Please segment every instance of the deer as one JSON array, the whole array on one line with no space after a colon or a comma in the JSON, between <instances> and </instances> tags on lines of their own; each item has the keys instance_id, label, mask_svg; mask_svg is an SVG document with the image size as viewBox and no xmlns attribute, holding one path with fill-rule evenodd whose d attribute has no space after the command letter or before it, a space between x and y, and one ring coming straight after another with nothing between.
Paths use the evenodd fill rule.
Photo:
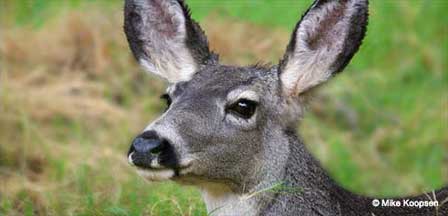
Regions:
<instances>
[{"instance_id":1,"label":"deer","mask_svg":"<svg viewBox=\"0 0 448 216\"><path fill-rule=\"evenodd\" d=\"M374 198L356 194L341 186L329 175L306 147L296 128L305 111L306 99L313 91L345 68L359 48L365 35L368 22L368 0L315 0L295 27L283 58L275 65L259 65L239 66L220 64L219 55L210 50L206 35L197 22L193 20L189 9L183 0L126 0L124 7L124 32L133 55L143 69L164 79L169 83L163 96L167 107L164 113L145 128L132 142L127 155L128 161L144 179L153 182L173 181L182 185L192 185L198 188L210 215L337 215L347 216L370 215L448 215L448 187L415 196L386 199Z\"/></svg>"}]
</instances>

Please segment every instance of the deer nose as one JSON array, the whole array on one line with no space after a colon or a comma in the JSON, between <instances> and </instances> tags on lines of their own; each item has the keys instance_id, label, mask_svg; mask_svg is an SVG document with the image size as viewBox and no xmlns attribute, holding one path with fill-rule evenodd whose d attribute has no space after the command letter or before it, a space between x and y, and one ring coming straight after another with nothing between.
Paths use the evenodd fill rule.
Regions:
<instances>
[{"instance_id":1,"label":"deer nose","mask_svg":"<svg viewBox=\"0 0 448 216\"><path fill-rule=\"evenodd\" d=\"M156 136L158 135L152 135L155 134L150 132L152 131L147 131L151 133L149 133L145 132L141 135L135 138L133 142L132 143L132 147L134 147L134 151L139 154L156 154L160 153L162 141Z\"/></svg>"},{"instance_id":2,"label":"deer nose","mask_svg":"<svg viewBox=\"0 0 448 216\"><path fill-rule=\"evenodd\" d=\"M146 131L140 135L133 140L131 147L128 153L129 162L137 166L149 168L151 164L151 162L155 157L161 153L163 145L163 140L159 138L156 132L152 131Z\"/></svg>"}]
</instances>

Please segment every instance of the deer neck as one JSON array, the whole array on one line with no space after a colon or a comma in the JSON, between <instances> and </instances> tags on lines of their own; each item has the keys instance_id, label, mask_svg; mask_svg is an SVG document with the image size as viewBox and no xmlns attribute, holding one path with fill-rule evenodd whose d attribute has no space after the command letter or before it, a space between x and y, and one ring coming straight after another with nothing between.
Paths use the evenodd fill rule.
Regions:
<instances>
[{"instance_id":1,"label":"deer neck","mask_svg":"<svg viewBox=\"0 0 448 216\"><path fill-rule=\"evenodd\" d=\"M291 132L285 132L288 142L289 153L286 164L282 167L283 172L280 178L282 184L279 189L274 191L275 193L271 194L272 199L259 210L259 215L339 215L340 207L343 203L339 198L334 196L335 193L343 193L345 197L345 191L334 182L327 174L320 164L311 154L303 143L291 129Z\"/></svg>"},{"instance_id":2,"label":"deer neck","mask_svg":"<svg viewBox=\"0 0 448 216\"><path fill-rule=\"evenodd\" d=\"M416 208L403 206L399 207L373 207L372 202L375 198L368 197L355 194L340 186L333 180L329 176L319 163L306 148L304 144L296 136L294 132L288 133L289 145L289 154L286 165L283 169L283 174L281 177L284 186L271 195L271 199L264 203L258 202L258 210L257 215L342 215L346 216L369 215L383 215L387 216L398 215L448 215L448 205L443 204L437 207ZM432 192L432 197L428 198L425 194L409 197L397 197L392 200L434 201L437 200L441 203L448 198L448 186Z\"/></svg>"},{"instance_id":3,"label":"deer neck","mask_svg":"<svg viewBox=\"0 0 448 216\"><path fill-rule=\"evenodd\" d=\"M346 216L371 215L448 215L448 204L434 208L410 208L372 207L372 198L357 195L341 187L328 176L325 171L297 137L294 132L286 133L286 138L277 137L275 145L277 152L289 152L289 154L276 155L272 149L268 149L269 154L261 155L263 169L260 170L261 175L253 175L260 180L253 182L248 182L248 187L235 187L222 184L207 183L200 189L209 213L216 216L225 215L280 215L284 216L293 215L342 215ZM448 200L448 187L433 192L433 199L442 202ZM421 195L412 197L396 198L394 199L428 200L427 196Z\"/></svg>"},{"instance_id":4,"label":"deer neck","mask_svg":"<svg viewBox=\"0 0 448 216\"><path fill-rule=\"evenodd\" d=\"M253 178L246 184L236 188L222 184L208 183L201 185L201 192L209 213L213 213L213 215L268 215L271 213L274 215L295 215L302 212L306 213L314 207L319 208L318 211L324 213L330 213L335 210L335 206L331 205L330 193L334 189L335 185L293 132L283 134L272 135L266 137L272 137L272 145L267 145L270 149L266 149L264 154L259 156L259 159L261 168L254 174L258 179L254 182ZM284 154L284 152L289 152L289 154Z\"/></svg>"}]
</instances>

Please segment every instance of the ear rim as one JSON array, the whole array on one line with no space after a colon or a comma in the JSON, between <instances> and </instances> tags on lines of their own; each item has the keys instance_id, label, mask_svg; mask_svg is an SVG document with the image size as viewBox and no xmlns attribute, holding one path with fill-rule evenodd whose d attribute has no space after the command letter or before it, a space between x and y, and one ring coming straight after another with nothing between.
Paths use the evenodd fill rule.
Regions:
<instances>
[{"instance_id":1,"label":"ear rim","mask_svg":"<svg viewBox=\"0 0 448 216\"><path fill-rule=\"evenodd\" d=\"M367 31L369 12L368 8L369 4L369 0L341 0L344 1L354 1L356 11L350 18L349 25L351 26L348 31L343 43L343 48L335 58L334 62L329 66L329 75L326 80L330 79L343 71L350 62L355 54L358 52L365 38ZM297 35L302 23L306 18L310 11L317 9L327 3L339 0L315 0L312 4L302 15L300 19L295 26L284 54L280 60L277 68L280 84L283 85L281 76L285 71L291 58L292 58L297 45ZM320 83L305 89L295 94L299 95L305 94L315 88L316 88L325 83L326 82L320 82Z\"/></svg>"},{"instance_id":2,"label":"ear rim","mask_svg":"<svg viewBox=\"0 0 448 216\"><path fill-rule=\"evenodd\" d=\"M145 15L146 11L140 11L138 4L146 4L136 0L126 0L124 7L124 23L123 27L126 38L133 57L142 66L145 71L151 74L155 74L171 83L190 80L198 70L205 65L216 64L219 60L219 56L210 50L208 40L205 33L197 22L191 18L191 12L184 0L174 0L172 4L178 4L179 11L182 15L183 20L182 25L184 29L182 35L178 35L184 39L179 45L185 48L186 59L191 59L191 65L181 68L190 68L189 72L185 75L180 75L177 77L167 75L166 71L162 70L155 64L161 57L156 55L151 56L152 51L144 48L146 42L140 38L144 35L139 29L134 26L137 22L132 19L142 19L141 16ZM182 71L178 71L180 74Z\"/></svg>"},{"instance_id":3,"label":"ear rim","mask_svg":"<svg viewBox=\"0 0 448 216\"><path fill-rule=\"evenodd\" d=\"M205 32L200 26L199 23L194 20L191 16L191 11L187 4L186 4L184 0L177 0L181 7L185 18L185 26L187 35L185 39L186 39L185 43L194 59L198 60L198 65L207 65L211 63L216 63L220 57L210 49L209 42ZM198 44L201 47L197 47ZM199 50L196 49L199 48Z\"/></svg>"}]
</instances>

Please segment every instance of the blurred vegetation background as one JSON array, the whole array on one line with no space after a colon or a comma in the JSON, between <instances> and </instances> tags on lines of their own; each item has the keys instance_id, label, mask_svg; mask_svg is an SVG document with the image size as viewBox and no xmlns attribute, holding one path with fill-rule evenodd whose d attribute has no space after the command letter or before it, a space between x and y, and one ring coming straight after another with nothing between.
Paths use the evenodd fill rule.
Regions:
<instances>
[{"instance_id":1,"label":"blurred vegetation background","mask_svg":"<svg viewBox=\"0 0 448 216\"><path fill-rule=\"evenodd\" d=\"M131 56L122 29L122 1L40 0L0 0L0 215L206 215L204 205L197 190L189 187L181 187L172 183L145 183L127 164L125 155L132 138L151 121L162 112L164 104L158 100L166 85L158 78L144 74ZM334 80L318 91L299 130L312 152L319 158L335 179L348 188L359 193L380 196L391 196L418 193L439 187L448 182L448 76L447 71L448 35L448 2L444 0L386 0L371 2L368 32L362 48L345 71ZM256 0L240 1L188 0L195 19L199 20L208 35L212 48L220 53L224 64L249 64L259 61L269 61L276 63L283 53L294 25L312 0Z\"/></svg>"}]
</instances>

